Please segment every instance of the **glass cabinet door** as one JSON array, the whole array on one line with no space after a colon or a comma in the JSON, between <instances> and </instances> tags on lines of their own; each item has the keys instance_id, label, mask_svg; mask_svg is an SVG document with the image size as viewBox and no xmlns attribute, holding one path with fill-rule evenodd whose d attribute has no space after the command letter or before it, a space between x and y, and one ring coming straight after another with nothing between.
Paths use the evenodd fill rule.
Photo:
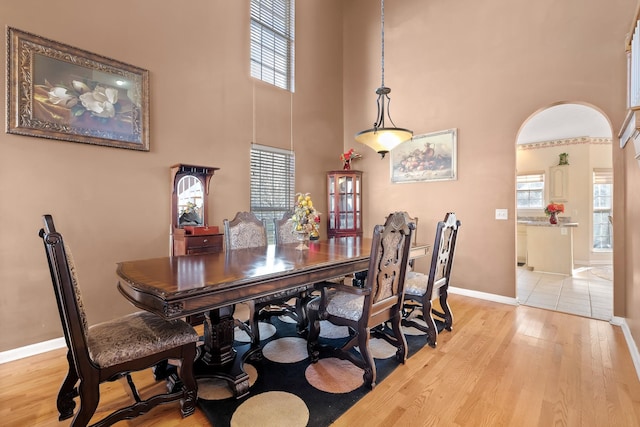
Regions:
<instances>
[{"instance_id":1,"label":"glass cabinet door","mask_svg":"<svg viewBox=\"0 0 640 427\"><path fill-rule=\"evenodd\" d=\"M362 235L361 188L361 183L362 171L332 171L327 174L328 213L327 224L329 237L337 237Z\"/></svg>"}]
</instances>

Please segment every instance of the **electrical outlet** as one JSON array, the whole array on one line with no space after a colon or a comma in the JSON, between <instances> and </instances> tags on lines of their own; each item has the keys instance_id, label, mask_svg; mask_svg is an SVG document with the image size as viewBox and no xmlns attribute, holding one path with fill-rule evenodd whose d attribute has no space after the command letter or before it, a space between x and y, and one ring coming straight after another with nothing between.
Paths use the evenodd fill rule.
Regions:
<instances>
[{"instance_id":1,"label":"electrical outlet","mask_svg":"<svg viewBox=\"0 0 640 427\"><path fill-rule=\"evenodd\" d=\"M496 209L495 212L495 219L498 220L507 220L508 218L508 209Z\"/></svg>"}]
</instances>

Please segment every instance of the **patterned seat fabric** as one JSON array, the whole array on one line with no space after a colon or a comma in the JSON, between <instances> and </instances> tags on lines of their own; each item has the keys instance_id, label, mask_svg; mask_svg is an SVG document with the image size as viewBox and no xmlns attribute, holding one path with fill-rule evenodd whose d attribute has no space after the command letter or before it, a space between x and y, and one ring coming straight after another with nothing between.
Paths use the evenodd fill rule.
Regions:
<instances>
[{"instance_id":1,"label":"patterned seat fabric","mask_svg":"<svg viewBox=\"0 0 640 427\"><path fill-rule=\"evenodd\" d=\"M223 224L224 229L226 250L243 249L266 246L268 245L266 226L263 220L258 219L253 212L237 212L235 216L232 220L224 219Z\"/></svg>"},{"instance_id":2,"label":"patterned seat fabric","mask_svg":"<svg viewBox=\"0 0 640 427\"><path fill-rule=\"evenodd\" d=\"M253 223L242 223L229 228L229 240L231 243L231 248L236 249L242 249L254 247L266 246L267 242L265 238L266 235L264 229L258 225Z\"/></svg>"},{"instance_id":3,"label":"patterned seat fabric","mask_svg":"<svg viewBox=\"0 0 640 427\"><path fill-rule=\"evenodd\" d=\"M146 312L138 312L117 319L91 326L88 331L88 342L90 357L97 365L104 368L128 361L132 359L137 359L164 351L171 348L198 341L198 335L192 327L182 320L167 321L152 313Z\"/></svg>"}]
</instances>

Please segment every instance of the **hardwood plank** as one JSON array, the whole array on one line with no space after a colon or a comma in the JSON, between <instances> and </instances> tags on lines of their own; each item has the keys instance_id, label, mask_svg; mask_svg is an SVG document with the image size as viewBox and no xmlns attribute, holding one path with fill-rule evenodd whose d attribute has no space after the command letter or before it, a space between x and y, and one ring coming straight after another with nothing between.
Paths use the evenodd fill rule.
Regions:
<instances>
[{"instance_id":1,"label":"hardwood plank","mask_svg":"<svg viewBox=\"0 0 640 427\"><path fill-rule=\"evenodd\" d=\"M424 348L402 365L334 423L334 426L388 426L392 425L421 426L537 426L560 425L605 426L640 426L640 384L621 329L606 322L524 306L515 307L451 294L450 299L454 314L454 331L439 334L437 349ZM0 365L0 418L6 426L69 426L69 420L58 422L55 400L66 370L65 350L58 350ZM177 402L156 408L147 414L119 425L128 426L206 426L208 422L200 409L191 417L182 420ZM95 421L129 397L126 383L119 381L103 385L101 402ZM154 381L150 372L136 373L134 378L143 394L163 385Z\"/></svg>"}]
</instances>

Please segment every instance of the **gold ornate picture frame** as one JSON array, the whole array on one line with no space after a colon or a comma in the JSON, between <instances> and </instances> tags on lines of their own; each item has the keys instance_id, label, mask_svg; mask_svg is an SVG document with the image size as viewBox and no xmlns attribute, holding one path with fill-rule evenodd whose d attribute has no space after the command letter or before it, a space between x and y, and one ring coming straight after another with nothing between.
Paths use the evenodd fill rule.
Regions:
<instances>
[{"instance_id":1,"label":"gold ornate picture frame","mask_svg":"<svg viewBox=\"0 0 640 427\"><path fill-rule=\"evenodd\" d=\"M392 150L390 163L391 169L391 183L399 183L457 180L457 129L449 129L447 130L414 136L410 141L401 144Z\"/></svg>"},{"instance_id":2,"label":"gold ornate picture frame","mask_svg":"<svg viewBox=\"0 0 640 427\"><path fill-rule=\"evenodd\" d=\"M7 33L7 118L6 129L8 133L143 151L149 151L149 93L148 71L131 65L9 27Z\"/></svg>"}]
</instances>

